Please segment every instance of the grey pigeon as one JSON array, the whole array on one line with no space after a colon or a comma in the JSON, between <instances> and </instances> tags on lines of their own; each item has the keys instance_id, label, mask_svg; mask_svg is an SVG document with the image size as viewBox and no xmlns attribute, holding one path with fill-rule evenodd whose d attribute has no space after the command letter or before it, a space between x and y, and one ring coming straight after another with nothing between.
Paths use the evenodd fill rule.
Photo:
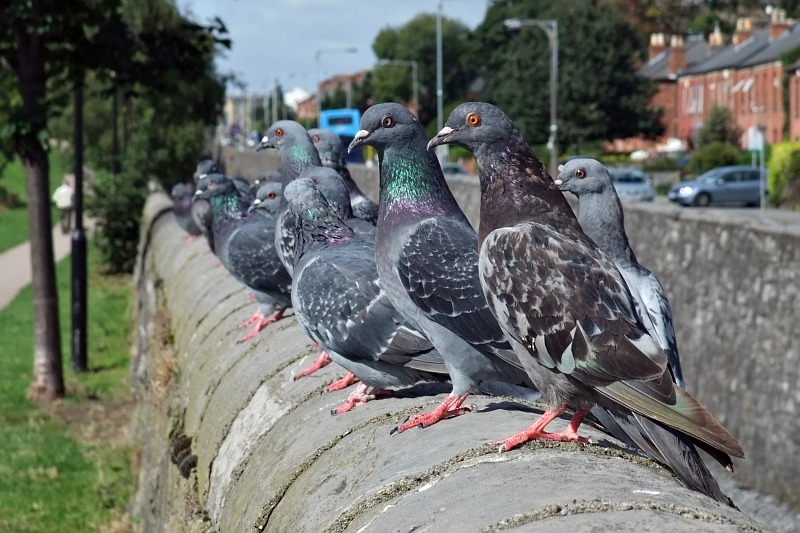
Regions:
<instances>
[{"instance_id":1,"label":"grey pigeon","mask_svg":"<svg viewBox=\"0 0 800 533\"><path fill-rule=\"evenodd\" d=\"M251 193L255 196L260 187L264 184L268 182L274 182L281 183L282 179L280 171L276 170L270 170L258 175L253 181L251 187Z\"/></svg>"},{"instance_id":2,"label":"grey pigeon","mask_svg":"<svg viewBox=\"0 0 800 533\"><path fill-rule=\"evenodd\" d=\"M623 431L622 439L636 444L649 456L669 466L687 486L732 506L703 462L694 446L700 447L731 470L731 456L743 457L743 451L737 441L697 400L672 382L665 354L638 319L629 290L611 259L583 232L565 198L507 116L492 104L472 102L458 106L428 147L454 142L470 150L476 159L482 192L480 222L480 277L487 300L549 408L529 429L497 443L506 450L532 439L589 442L577 433L580 423L593 406L615 421L609 432ZM544 428L569 406L575 412L566 430L559 433L547 433Z\"/></svg>"},{"instance_id":3,"label":"grey pigeon","mask_svg":"<svg viewBox=\"0 0 800 533\"><path fill-rule=\"evenodd\" d=\"M297 178L305 168L322 166L318 153L306 129L299 123L289 120L281 120L274 123L269 127L260 144L256 147L256 151L272 148L278 150L281 158L281 171L283 188ZM277 217L275 236L275 245L280 258L288 272L292 274L292 267L294 239L294 222L288 219L288 205L283 197Z\"/></svg>"},{"instance_id":4,"label":"grey pigeon","mask_svg":"<svg viewBox=\"0 0 800 533\"><path fill-rule=\"evenodd\" d=\"M459 415L471 409L461 405L481 381L505 382L516 385L531 384L509 345L503 332L489 310L481 289L478 274L477 237L448 188L437 159L426 150L427 139L423 129L414 115L401 104L385 103L370 107L362 117L359 130L349 148L370 144L377 149L380 165L380 207L376 237L376 260L382 286L392 304L407 321L429 339L445 360L453 387L452 392L433 412L413 417L395 429L400 432L416 426L427 427L443 419Z\"/></svg>"},{"instance_id":5,"label":"grey pigeon","mask_svg":"<svg viewBox=\"0 0 800 533\"><path fill-rule=\"evenodd\" d=\"M375 226L363 220L354 217L352 212L349 195L343 180L337 172L331 168L323 167L309 167L301 172L298 178L310 181L314 186L325 198L328 204L344 222L361 239L375 243ZM294 378L296 380L307 376L326 366L333 361L324 349L312 365L298 372ZM346 385L352 378L347 375L341 382L333 386L333 389ZM287 214L287 221L292 221L296 228L297 221L293 221L294 215L290 210Z\"/></svg>"},{"instance_id":6,"label":"grey pigeon","mask_svg":"<svg viewBox=\"0 0 800 533\"><path fill-rule=\"evenodd\" d=\"M367 221L374 225L377 221L378 211L378 205L363 193L353 179L348 168L345 153L345 148L339 136L331 130L322 128L316 128L308 131L317 150L323 165L337 171L343 179L348 191L354 216Z\"/></svg>"},{"instance_id":7,"label":"grey pigeon","mask_svg":"<svg viewBox=\"0 0 800 533\"><path fill-rule=\"evenodd\" d=\"M173 212L180 227L187 232L190 243L193 238L202 234L201 230L193 218L191 213L194 194L194 189L192 185L187 183L177 183L171 190L171 197L173 201Z\"/></svg>"},{"instance_id":8,"label":"grey pigeon","mask_svg":"<svg viewBox=\"0 0 800 533\"><path fill-rule=\"evenodd\" d=\"M331 358L362 381L345 404L332 412L336 415L384 393L388 389L407 386L423 381L442 381L448 378L443 360L424 336L410 327L394 308L381 287L376 266L374 241L363 239L347 225L336 207L330 204L310 178L301 177L287 185L284 192L296 225L296 237L292 299L295 314L307 333L327 351Z\"/></svg>"},{"instance_id":9,"label":"grey pigeon","mask_svg":"<svg viewBox=\"0 0 800 533\"><path fill-rule=\"evenodd\" d=\"M669 365L675 381L681 388L685 387L677 346L671 307L661 284L652 272L638 263L625 231L622 206L607 169L602 163L593 159L572 159L560 168L558 178L555 182L559 189L575 194L579 200L578 220L582 229L611 259L617 267L631 292L638 317L648 332L658 343L667 355Z\"/></svg>"},{"instance_id":10,"label":"grey pigeon","mask_svg":"<svg viewBox=\"0 0 800 533\"><path fill-rule=\"evenodd\" d=\"M280 319L291 304L291 278L278 258L274 245L275 218L248 208L232 180L224 178L218 183L213 183L198 196L209 201L213 217L212 227L217 256L229 272L252 291L259 306L253 318L244 323L255 323L254 329L238 341L242 342L253 337L267 325Z\"/></svg>"},{"instance_id":11,"label":"grey pigeon","mask_svg":"<svg viewBox=\"0 0 800 533\"><path fill-rule=\"evenodd\" d=\"M215 173L210 174L205 174L197 180L191 211L192 218L200 229L202 234L206 237L209 247L215 255L216 251L212 227L213 221L213 216L210 204L208 200L199 196L213 184L215 186L221 183L225 178L224 174Z\"/></svg>"},{"instance_id":12,"label":"grey pigeon","mask_svg":"<svg viewBox=\"0 0 800 533\"><path fill-rule=\"evenodd\" d=\"M196 169L193 175L193 179L196 184L199 180L208 175L213 174L221 174L222 172L218 164L210 159L205 159L197 163Z\"/></svg>"},{"instance_id":13,"label":"grey pigeon","mask_svg":"<svg viewBox=\"0 0 800 533\"><path fill-rule=\"evenodd\" d=\"M255 198L255 194L252 189L252 184L243 176L239 174L235 174L228 177L230 178L234 183L240 195L243 199L249 206Z\"/></svg>"}]
</instances>

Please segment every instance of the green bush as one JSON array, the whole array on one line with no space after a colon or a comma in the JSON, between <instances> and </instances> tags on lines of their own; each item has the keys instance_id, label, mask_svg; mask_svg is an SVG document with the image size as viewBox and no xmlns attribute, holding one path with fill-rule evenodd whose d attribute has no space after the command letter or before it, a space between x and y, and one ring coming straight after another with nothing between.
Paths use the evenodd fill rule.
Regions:
<instances>
[{"instance_id":1,"label":"green bush","mask_svg":"<svg viewBox=\"0 0 800 533\"><path fill-rule=\"evenodd\" d=\"M140 174L133 171L124 171L117 176L104 171L96 173L94 181L91 186L91 193L87 198L87 211L96 221L96 230L95 241L111 273L131 272L135 264L139 236L140 218L148 192L146 178Z\"/></svg>"},{"instance_id":2,"label":"green bush","mask_svg":"<svg viewBox=\"0 0 800 533\"><path fill-rule=\"evenodd\" d=\"M695 152L687 167L690 172L701 173L716 167L722 166L735 165L739 163L742 152L738 147L730 144L719 142L712 142Z\"/></svg>"},{"instance_id":3,"label":"green bush","mask_svg":"<svg viewBox=\"0 0 800 533\"><path fill-rule=\"evenodd\" d=\"M769 203L775 206L797 206L800 201L797 197L796 191L800 186L800 168L798 168L795 154L800 153L800 142L794 141L786 141L773 146L768 168L767 188Z\"/></svg>"},{"instance_id":4,"label":"green bush","mask_svg":"<svg viewBox=\"0 0 800 533\"><path fill-rule=\"evenodd\" d=\"M675 171L680 170L681 166L679 160L668 155L660 155L650 160L646 161L643 166L643 170L648 171Z\"/></svg>"}]
</instances>

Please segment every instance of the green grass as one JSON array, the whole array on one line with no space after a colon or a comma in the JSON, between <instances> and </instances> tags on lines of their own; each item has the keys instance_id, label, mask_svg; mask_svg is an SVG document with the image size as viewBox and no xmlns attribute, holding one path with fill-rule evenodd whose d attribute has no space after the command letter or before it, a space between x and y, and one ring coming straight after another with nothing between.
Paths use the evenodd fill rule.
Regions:
<instances>
[{"instance_id":1,"label":"green grass","mask_svg":"<svg viewBox=\"0 0 800 533\"><path fill-rule=\"evenodd\" d=\"M6 208L0 205L0 253L28 240L28 211L27 206L12 208ZM19 159L15 158L5 169L0 179L0 187L18 196L23 202L27 204L27 194L24 173ZM62 183L64 172L64 165L60 155L55 152L51 152L49 157L50 167L50 198L58 186ZM51 213L54 225L58 220L58 211L53 206Z\"/></svg>"},{"instance_id":2,"label":"green grass","mask_svg":"<svg viewBox=\"0 0 800 533\"><path fill-rule=\"evenodd\" d=\"M31 378L32 354L32 296L30 287L24 289L8 307L0 312L0 360L2 364L0 375L0 522L0 531L29 532L80 532L95 531L110 520L123 514L124 507L132 492L134 481L130 462L132 449L126 438L119 438L118 427L126 423L130 405L129 376L132 290L129 277L108 277L100 274L98 253L89 245L89 372L76 376L69 368L69 307L70 259L59 262L57 269L62 338L67 396L60 404L46 408L31 405L25 398Z\"/></svg>"}]
</instances>

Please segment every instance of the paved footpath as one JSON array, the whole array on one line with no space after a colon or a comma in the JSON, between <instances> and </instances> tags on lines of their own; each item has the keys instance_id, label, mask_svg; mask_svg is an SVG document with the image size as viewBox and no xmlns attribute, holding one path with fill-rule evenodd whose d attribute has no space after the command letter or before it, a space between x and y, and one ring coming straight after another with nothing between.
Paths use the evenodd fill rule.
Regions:
<instances>
[{"instance_id":1,"label":"paved footpath","mask_svg":"<svg viewBox=\"0 0 800 533\"><path fill-rule=\"evenodd\" d=\"M15 297L19 291L31 283L31 269L30 242L25 242L0 254L0 309L5 308ZM71 246L71 234L62 234L60 226L56 225L52 230L55 261L59 261L70 253Z\"/></svg>"}]
</instances>

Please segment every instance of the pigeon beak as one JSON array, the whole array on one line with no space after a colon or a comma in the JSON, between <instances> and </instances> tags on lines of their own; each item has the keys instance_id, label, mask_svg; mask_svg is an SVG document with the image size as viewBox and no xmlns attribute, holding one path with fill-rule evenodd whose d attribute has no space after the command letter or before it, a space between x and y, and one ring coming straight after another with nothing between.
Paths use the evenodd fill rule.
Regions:
<instances>
[{"instance_id":1,"label":"pigeon beak","mask_svg":"<svg viewBox=\"0 0 800 533\"><path fill-rule=\"evenodd\" d=\"M359 130L355 135L353 141L349 144L348 149L348 153L352 152L353 148L361 146L365 143L365 140L370 136L371 132L367 130Z\"/></svg>"},{"instance_id":2,"label":"pigeon beak","mask_svg":"<svg viewBox=\"0 0 800 533\"><path fill-rule=\"evenodd\" d=\"M254 200L248 209L248 213L253 211L253 210L257 209L261 202L261 200L257 199L255 200Z\"/></svg>"},{"instance_id":3,"label":"pigeon beak","mask_svg":"<svg viewBox=\"0 0 800 533\"><path fill-rule=\"evenodd\" d=\"M554 179L554 184L558 186L559 186L564 182L560 179L556 179L555 181Z\"/></svg>"},{"instance_id":4,"label":"pigeon beak","mask_svg":"<svg viewBox=\"0 0 800 533\"><path fill-rule=\"evenodd\" d=\"M266 136L264 136L259 144L256 146L255 151L257 152L266 149L271 148L275 148L275 146L274 141Z\"/></svg>"},{"instance_id":5,"label":"pigeon beak","mask_svg":"<svg viewBox=\"0 0 800 533\"><path fill-rule=\"evenodd\" d=\"M430 151L434 147L449 143L448 142L448 138L456 131L453 128L446 126L442 130L437 133L437 135L430 140L427 146L427 150Z\"/></svg>"}]
</instances>

